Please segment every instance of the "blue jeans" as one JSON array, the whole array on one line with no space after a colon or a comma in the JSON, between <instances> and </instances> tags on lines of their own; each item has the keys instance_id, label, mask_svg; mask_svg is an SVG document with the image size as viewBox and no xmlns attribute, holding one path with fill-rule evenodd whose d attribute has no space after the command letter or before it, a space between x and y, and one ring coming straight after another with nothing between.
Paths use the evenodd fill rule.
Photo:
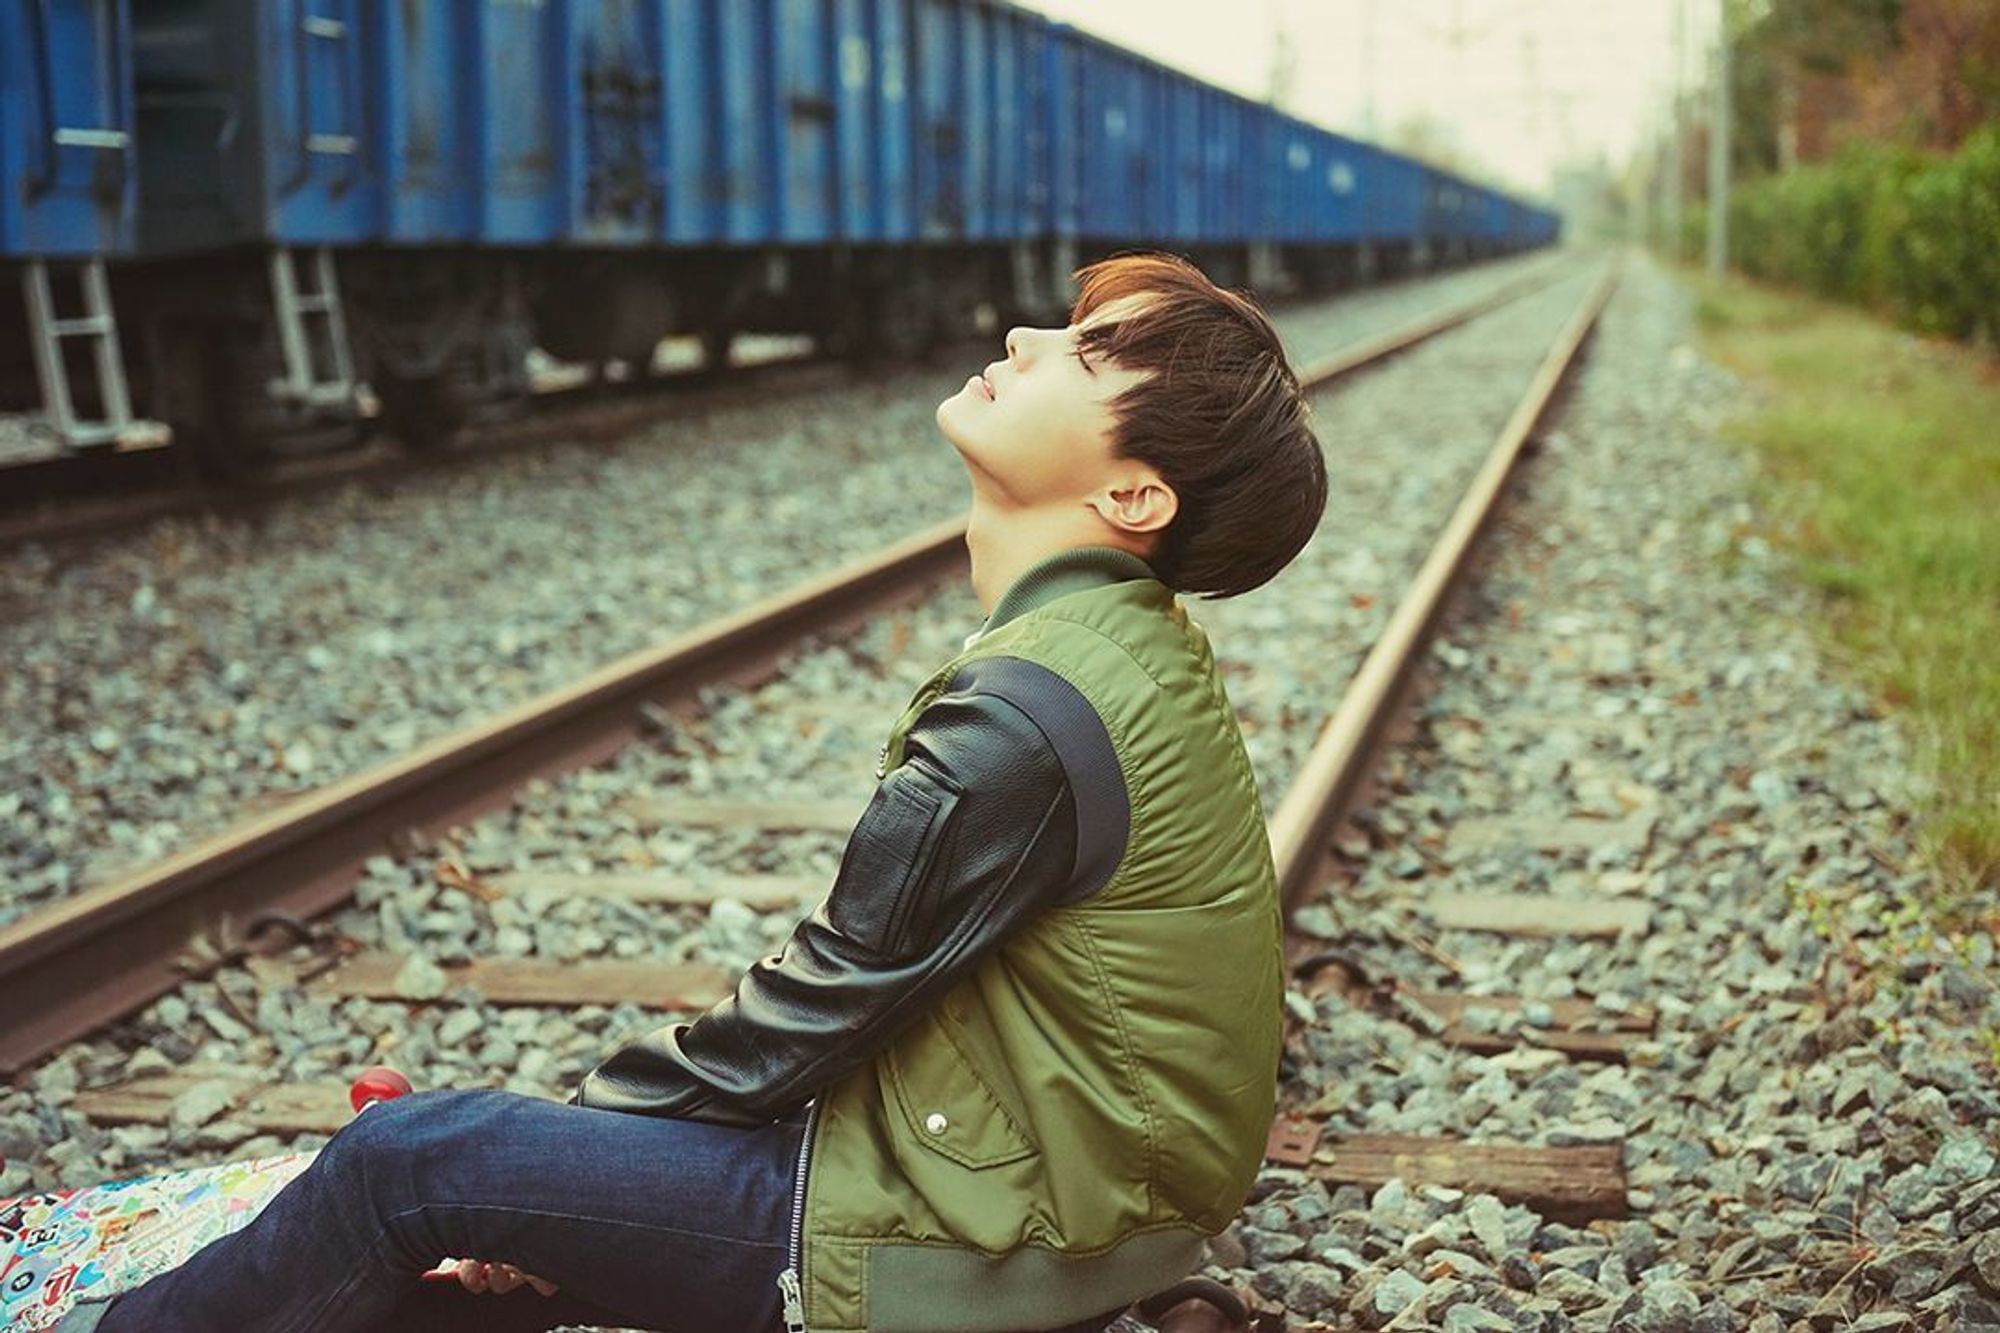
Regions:
<instances>
[{"instance_id":1,"label":"blue jeans","mask_svg":"<svg viewBox=\"0 0 2000 1333\"><path fill-rule=\"evenodd\" d=\"M526 1333L572 1324L696 1333L711 1329L774 1333L784 1329L777 1277L786 1262L796 1159L805 1112L756 1130L582 1108L495 1089L441 1089L416 1092L369 1108L335 1133L310 1166L278 1193L252 1224L199 1250L187 1263L117 1297L101 1310L96 1333L332 1333L336 1331ZM455 1282L419 1282L416 1276L448 1256L506 1262L559 1285L550 1297L524 1285L504 1294L474 1293Z\"/></svg>"},{"instance_id":2,"label":"blue jeans","mask_svg":"<svg viewBox=\"0 0 2000 1333\"><path fill-rule=\"evenodd\" d=\"M124 1333L534 1333L569 1324L688 1333L781 1333L784 1327L777 1277L787 1262L797 1156L806 1111L754 1129L583 1108L495 1089L437 1089L375 1104L335 1133L310 1166L282 1189L250 1225L199 1250L185 1264L99 1306L81 1305L56 1327ZM505 1294L474 1293L454 1282L419 1282L416 1276L448 1257L504 1262L559 1285L550 1297L525 1284ZM1122 1306L1074 1327L1094 1333L1122 1312Z\"/></svg>"}]
</instances>

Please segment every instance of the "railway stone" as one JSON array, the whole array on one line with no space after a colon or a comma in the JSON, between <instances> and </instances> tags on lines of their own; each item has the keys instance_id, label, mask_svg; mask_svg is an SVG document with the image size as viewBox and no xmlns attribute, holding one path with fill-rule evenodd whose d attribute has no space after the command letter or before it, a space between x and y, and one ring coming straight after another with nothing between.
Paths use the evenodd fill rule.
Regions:
<instances>
[{"instance_id":1,"label":"railway stone","mask_svg":"<svg viewBox=\"0 0 2000 1333\"><path fill-rule=\"evenodd\" d=\"M10 1162L20 1161L38 1154L44 1145L42 1129L34 1114L16 1110L0 1118L0 1158Z\"/></svg>"},{"instance_id":2,"label":"railway stone","mask_svg":"<svg viewBox=\"0 0 2000 1333\"><path fill-rule=\"evenodd\" d=\"M1473 1196L1468 1202L1465 1211L1467 1222L1471 1232L1490 1261L1496 1262L1509 1250L1505 1211L1500 1201L1492 1194L1483 1192Z\"/></svg>"},{"instance_id":3,"label":"railway stone","mask_svg":"<svg viewBox=\"0 0 2000 1333\"><path fill-rule=\"evenodd\" d=\"M1399 1314L1408 1306L1424 1299L1426 1292L1425 1284L1402 1269L1393 1268L1386 1271L1378 1282L1368 1289L1366 1303L1360 1313L1369 1327L1380 1327L1386 1318Z\"/></svg>"},{"instance_id":4,"label":"railway stone","mask_svg":"<svg viewBox=\"0 0 2000 1333\"><path fill-rule=\"evenodd\" d=\"M1508 1251L1500 1257L1500 1272L1504 1280L1511 1286L1524 1290L1533 1290L1539 1278L1539 1269L1527 1252L1517 1249Z\"/></svg>"},{"instance_id":5,"label":"railway stone","mask_svg":"<svg viewBox=\"0 0 2000 1333\"><path fill-rule=\"evenodd\" d=\"M1986 1181L1992 1177L1996 1163L1995 1153L1987 1144L1986 1137L1977 1130L1969 1129L1948 1134L1938 1152L1934 1169L1940 1185L1947 1189Z\"/></svg>"},{"instance_id":6,"label":"railway stone","mask_svg":"<svg viewBox=\"0 0 2000 1333\"><path fill-rule=\"evenodd\" d=\"M1287 1231L1267 1229L1256 1225L1241 1228L1240 1237L1251 1262L1260 1265L1293 1258L1305 1252L1306 1240Z\"/></svg>"},{"instance_id":7,"label":"railway stone","mask_svg":"<svg viewBox=\"0 0 2000 1333\"><path fill-rule=\"evenodd\" d=\"M1556 1300L1566 1312L1571 1314L1604 1304L1605 1293L1602 1287L1580 1272L1557 1266L1544 1268L1535 1286L1536 1295Z\"/></svg>"},{"instance_id":8,"label":"railway stone","mask_svg":"<svg viewBox=\"0 0 2000 1333\"><path fill-rule=\"evenodd\" d=\"M1911 1315L1905 1311L1879 1310L1860 1315L1845 1326L1849 1333L1889 1333L1893 1330L1908 1328L1911 1323Z\"/></svg>"},{"instance_id":9,"label":"railway stone","mask_svg":"<svg viewBox=\"0 0 2000 1333\"><path fill-rule=\"evenodd\" d=\"M1643 1283L1620 1303L1610 1323L1611 1333L1697 1333L1697 1320L1704 1308L1693 1289L1681 1282L1671 1279Z\"/></svg>"},{"instance_id":10,"label":"railway stone","mask_svg":"<svg viewBox=\"0 0 2000 1333\"><path fill-rule=\"evenodd\" d=\"M233 1149L252 1137L256 1132L253 1126L232 1118L223 1118L208 1122L193 1131L190 1137L194 1146L200 1149L213 1151Z\"/></svg>"},{"instance_id":11,"label":"railway stone","mask_svg":"<svg viewBox=\"0 0 2000 1333\"><path fill-rule=\"evenodd\" d=\"M1333 1236L1322 1235L1313 1237L1309 1244L1310 1252L1314 1258L1329 1267L1338 1269L1349 1276L1362 1272L1370 1267L1370 1262Z\"/></svg>"},{"instance_id":12,"label":"railway stone","mask_svg":"<svg viewBox=\"0 0 2000 1333\"><path fill-rule=\"evenodd\" d=\"M444 994L449 984L448 976L436 962L420 953L411 953L394 978L391 986L397 995L407 999L434 999Z\"/></svg>"},{"instance_id":13,"label":"railway stone","mask_svg":"<svg viewBox=\"0 0 2000 1333\"><path fill-rule=\"evenodd\" d=\"M1294 1265L1283 1296L1285 1306L1291 1311L1309 1318L1337 1310L1345 1293L1346 1279L1342 1274L1320 1264L1306 1262Z\"/></svg>"},{"instance_id":14,"label":"railway stone","mask_svg":"<svg viewBox=\"0 0 2000 1333\"><path fill-rule=\"evenodd\" d=\"M1205 1249L1205 1257L1208 1264L1225 1270L1244 1267L1248 1261L1248 1250L1241 1233L1241 1223L1234 1223L1227 1229L1208 1239Z\"/></svg>"},{"instance_id":15,"label":"railway stone","mask_svg":"<svg viewBox=\"0 0 2000 1333\"><path fill-rule=\"evenodd\" d=\"M455 1010L444 1018L439 1025L436 1036L438 1046L445 1048L458 1047L483 1027L484 1019L477 1009L469 1007Z\"/></svg>"},{"instance_id":16,"label":"railway stone","mask_svg":"<svg viewBox=\"0 0 2000 1333\"><path fill-rule=\"evenodd\" d=\"M171 1134L182 1137L213 1119L232 1104L241 1085L236 1079L204 1079L190 1086L173 1098L168 1115L168 1127Z\"/></svg>"},{"instance_id":17,"label":"railway stone","mask_svg":"<svg viewBox=\"0 0 2000 1333\"><path fill-rule=\"evenodd\" d=\"M1274 1301L1282 1301L1291 1284L1295 1261L1279 1260L1256 1265L1251 1270L1250 1285L1256 1293Z\"/></svg>"},{"instance_id":18,"label":"railway stone","mask_svg":"<svg viewBox=\"0 0 2000 1333\"><path fill-rule=\"evenodd\" d=\"M1967 1247L1966 1260L1980 1289L1989 1296L2000 1297L2000 1229L1974 1237Z\"/></svg>"},{"instance_id":19,"label":"railway stone","mask_svg":"<svg viewBox=\"0 0 2000 1333\"><path fill-rule=\"evenodd\" d=\"M1444 1313L1442 1323L1445 1333L1512 1333L1519 1325L1512 1319L1486 1309L1468 1300L1451 1305Z\"/></svg>"}]
</instances>

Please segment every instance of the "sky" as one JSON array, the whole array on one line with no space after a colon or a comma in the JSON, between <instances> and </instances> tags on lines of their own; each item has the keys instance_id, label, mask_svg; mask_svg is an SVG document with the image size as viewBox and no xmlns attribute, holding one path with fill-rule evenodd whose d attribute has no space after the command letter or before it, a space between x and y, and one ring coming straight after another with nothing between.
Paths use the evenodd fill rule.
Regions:
<instances>
[{"instance_id":1,"label":"sky","mask_svg":"<svg viewBox=\"0 0 2000 1333\"><path fill-rule=\"evenodd\" d=\"M1294 53L1289 113L1358 138L1379 138L1412 116L1426 116L1464 156L1476 174L1521 191L1547 193L1553 170L1570 161L1601 158L1614 174L1664 125L1672 63L1672 9L1684 6L1684 87L1696 88L1715 23L1716 0L1020 0L1025 6L1086 29L1217 85L1264 101L1270 97L1277 33L1287 33Z\"/></svg>"}]
</instances>

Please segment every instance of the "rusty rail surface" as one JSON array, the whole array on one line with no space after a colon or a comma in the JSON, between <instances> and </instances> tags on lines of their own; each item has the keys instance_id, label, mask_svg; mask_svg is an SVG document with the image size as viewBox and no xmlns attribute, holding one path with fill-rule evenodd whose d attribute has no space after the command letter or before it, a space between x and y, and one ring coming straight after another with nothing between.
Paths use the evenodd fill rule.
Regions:
<instances>
[{"instance_id":1,"label":"rusty rail surface","mask_svg":"<svg viewBox=\"0 0 2000 1333\"><path fill-rule=\"evenodd\" d=\"M1383 363L1405 349L1552 284L1572 270L1569 262L1558 258L1506 284L1483 297L1454 308L1444 310L1378 336L1354 342L1307 365L1300 373L1301 383L1309 387Z\"/></svg>"},{"instance_id":2,"label":"rusty rail surface","mask_svg":"<svg viewBox=\"0 0 2000 1333\"><path fill-rule=\"evenodd\" d=\"M882 551L611 664L572 685L519 705L490 720L423 746L405 757L330 785L121 880L88 889L0 931L0 989L11 997L0 1041L0 1069L11 1073L51 1049L149 1001L185 979L174 963L202 939L235 939L230 924L273 909L303 919L345 901L364 860L407 831L438 832L501 804L525 780L598 763L639 733L642 705L688 698L705 683L755 675L795 648L801 636L828 633L912 598L933 582L960 569L965 523L961 516L932 526Z\"/></svg>"},{"instance_id":3,"label":"rusty rail surface","mask_svg":"<svg viewBox=\"0 0 2000 1333\"><path fill-rule=\"evenodd\" d=\"M1288 920L1312 886L1326 840L1348 812L1351 800L1369 771L1377 746L1407 687L1416 662L1480 534L1493 512L1524 445L1546 411L1617 282L1617 268L1606 266L1556 340L1475 477L1323 729L1269 825L1284 914Z\"/></svg>"}]
</instances>

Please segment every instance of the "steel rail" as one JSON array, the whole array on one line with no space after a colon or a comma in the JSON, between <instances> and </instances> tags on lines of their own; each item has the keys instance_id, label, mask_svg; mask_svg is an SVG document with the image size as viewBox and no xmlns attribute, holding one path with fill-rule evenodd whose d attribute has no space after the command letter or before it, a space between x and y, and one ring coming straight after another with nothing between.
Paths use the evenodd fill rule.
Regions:
<instances>
[{"instance_id":1,"label":"steel rail","mask_svg":"<svg viewBox=\"0 0 2000 1333\"><path fill-rule=\"evenodd\" d=\"M1268 824L1284 916L1288 921L1313 886L1326 841L1347 813L1373 762L1381 737L1408 687L1416 662L1479 536L1492 514L1528 438L1544 415L1616 284L1616 263L1605 267L1545 356L1533 379L1425 560L1350 683Z\"/></svg>"},{"instance_id":2,"label":"steel rail","mask_svg":"<svg viewBox=\"0 0 2000 1333\"><path fill-rule=\"evenodd\" d=\"M1376 337L1353 342L1307 365L1298 375L1303 386L1308 388L1390 360L1395 354L1553 283L1570 271L1570 263L1558 258L1466 304L1424 317Z\"/></svg>"},{"instance_id":3,"label":"steel rail","mask_svg":"<svg viewBox=\"0 0 2000 1333\"><path fill-rule=\"evenodd\" d=\"M834 369L826 358L789 356L739 365L722 378L700 371L673 372L638 381L536 390L515 415L468 426L463 440L415 452L370 439L349 449L274 459L268 469L230 481L186 483L187 460L170 443L106 454L65 455L0 465L8 492L0 501L0 549L32 541L47 543L94 538L164 516L251 509L339 484L387 486L406 478L559 442L598 442L626 437L660 420L663 407L678 403L698 411L779 393L788 396L825 389L817 381Z\"/></svg>"},{"instance_id":4,"label":"steel rail","mask_svg":"<svg viewBox=\"0 0 2000 1333\"><path fill-rule=\"evenodd\" d=\"M0 1042L0 1069L10 1073L50 1050L185 981L174 962L226 923L274 909L303 919L344 901L364 860L410 829L438 832L499 804L527 779L597 763L639 733L642 703L681 700L718 679L754 677L810 634L826 634L898 603L959 566L965 524L962 516L934 525L877 553L618 661L574 684L517 706L488 721L426 744L407 756L309 793L259 818L112 883L83 891L0 931L0 988L11 998Z\"/></svg>"},{"instance_id":5,"label":"steel rail","mask_svg":"<svg viewBox=\"0 0 2000 1333\"><path fill-rule=\"evenodd\" d=\"M547 444L553 438L597 442L623 438L657 421L661 407L680 399L695 409L728 405L754 392L768 397L774 390L788 396L820 390L819 374L837 369L830 357L782 355L737 366L723 379L704 371L677 371L641 380L536 390L519 416L484 423L467 432L478 439L413 452L370 441L352 450L284 459L267 472L228 482L182 485L185 460L166 444L109 455L74 455L0 465L9 493L0 504L0 548L31 542L53 543L93 538L167 516L252 509L337 484L385 486L406 478ZM1303 383L1332 379L1468 320L1551 280L1569 261L1558 256L1471 302L1333 353L1300 373ZM79 494L102 483L110 483L109 494Z\"/></svg>"},{"instance_id":6,"label":"steel rail","mask_svg":"<svg viewBox=\"0 0 2000 1333\"><path fill-rule=\"evenodd\" d=\"M272 910L303 920L345 902L365 860L410 830L432 835L505 803L524 781L598 762L639 734L642 704L685 700L706 683L760 676L808 636L829 634L887 607L906 604L948 576L964 577L966 515L959 515L780 594L603 667L583 681L520 704L495 718L428 743L409 755L322 788L114 882L84 890L0 930L0 992L11 997L0 1039L0 1074L11 1075L56 1048L151 1001L185 981L190 962L246 942L241 924ZM1550 283L1560 265L1539 271L1481 299L1315 362L1301 374L1302 386L1315 389Z\"/></svg>"}]
</instances>

